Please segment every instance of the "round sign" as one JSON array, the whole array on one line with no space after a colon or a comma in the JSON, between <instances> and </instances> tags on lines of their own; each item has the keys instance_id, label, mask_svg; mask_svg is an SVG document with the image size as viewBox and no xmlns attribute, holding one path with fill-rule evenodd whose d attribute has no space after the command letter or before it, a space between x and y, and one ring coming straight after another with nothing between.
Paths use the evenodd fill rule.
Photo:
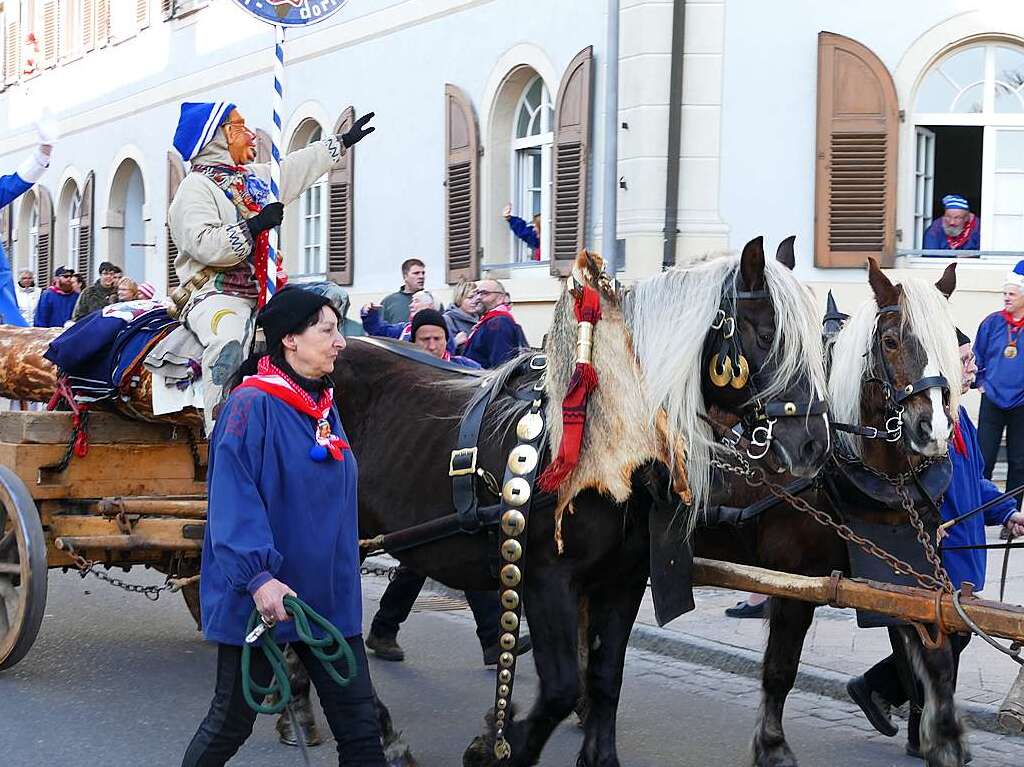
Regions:
<instances>
[{"instance_id":1,"label":"round sign","mask_svg":"<svg viewBox=\"0 0 1024 767\"><path fill-rule=\"evenodd\" d=\"M285 26L304 26L314 24L324 20L345 6L346 0L235 0L242 8L259 19L270 24Z\"/></svg>"}]
</instances>

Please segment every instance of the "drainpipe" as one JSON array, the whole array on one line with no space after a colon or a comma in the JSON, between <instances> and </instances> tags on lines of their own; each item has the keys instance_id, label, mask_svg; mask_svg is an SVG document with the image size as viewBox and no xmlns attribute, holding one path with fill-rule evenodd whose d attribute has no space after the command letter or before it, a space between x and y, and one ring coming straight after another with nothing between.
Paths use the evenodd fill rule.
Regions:
<instances>
[{"instance_id":1,"label":"drainpipe","mask_svg":"<svg viewBox=\"0 0 1024 767\"><path fill-rule=\"evenodd\" d=\"M665 221L664 230L663 269L676 265L676 256L678 228L678 213L682 119L682 112L685 18L686 0L674 0L673 9L673 28L671 48L671 63L669 107Z\"/></svg>"},{"instance_id":2,"label":"drainpipe","mask_svg":"<svg viewBox=\"0 0 1024 767\"><path fill-rule=\"evenodd\" d=\"M607 273L614 278L619 268L617 248L617 202L618 180L617 176L618 98L619 70L619 0L608 0L608 10L605 73L604 173L602 247L601 253L605 261Z\"/></svg>"}]
</instances>

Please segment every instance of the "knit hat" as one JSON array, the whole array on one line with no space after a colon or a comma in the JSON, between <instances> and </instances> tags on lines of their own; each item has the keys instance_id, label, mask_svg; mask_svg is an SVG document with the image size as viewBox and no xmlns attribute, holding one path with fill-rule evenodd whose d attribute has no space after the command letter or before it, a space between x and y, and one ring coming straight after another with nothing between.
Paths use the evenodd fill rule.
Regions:
<instances>
[{"instance_id":1,"label":"knit hat","mask_svg":"<svg viewBox=\"0 0 1024 767\"><path fill-rule=\"evenodd\" d=\"M943 206L945 210L954 209L968 211L969 207L967 199L960 195L951 194L943 197L942 200Z\"/></svg>"},{"instance_id":2,"label":"knit hat","mask_svg":"<svg viewBox=\"0 0 1024 767\"><path fill-rule=\"evenodd\" d=\"M105 261L100 263L98 271L101 274L105 272L109 272L122 273L121 267L109 261Z\"/></svg>"},{"instance_id":3,"label":"knit hat","mask_svg":"<svg viewBox=\"0 0 1024 767\"><path fill-rule=\"evenodd\" d=\"M413 317L411 324L411 337L414 342L418 331L422 326L436 326L444 330L446 340L448 337L448 328L441 313L433 309L420 309Z\"/></svg>"},{"instance_id":4,"label":"knit hat","mask_svg":"<svg viewBox=\"0 0 1024 767\"><path fill-rule=\"evenodd\" d=\"M155 288L150 282L140 282L137 287L138 294L144 299L152 299L155 294Z\"/></svg>"},{"instance_id":5,"label":"knit hat","mask_svg":"<svg viewBox=\"0 0 1024 767\"><path fill-rule=\"evenodd\" d=\"M324 296L293 286L281 289L260 311L257 317L257 325L263 328L268 350L272 351L279 347L283 338L287 335L299 329L308 318L317 313L323 306L330 306L330 301Z\"/></svg>"},{"instance_id":6,"label":"knit hat","mask_svg":"<svg viewBox=\"0 0 1024 767\"><path fill-rule=\"evenodd\" d=\"M228 118L235 105L228 102L202 103L186 102L181 105L179 121L174 135L173 144L186 162L192 160L200 151L216 134L218 129Z\"/></svg>"},{"instance_id":7,"label":"knit hat","mask_svg":"<svg viewBox=\"0 0 1024 767\"><path fill-rule=\"evenodd\" d=\"M1003 285L1004 287L1011 286L1024 290L1024 260L1020 260L1011 271L1006 274Z\"/></svg>"}]
</instances>

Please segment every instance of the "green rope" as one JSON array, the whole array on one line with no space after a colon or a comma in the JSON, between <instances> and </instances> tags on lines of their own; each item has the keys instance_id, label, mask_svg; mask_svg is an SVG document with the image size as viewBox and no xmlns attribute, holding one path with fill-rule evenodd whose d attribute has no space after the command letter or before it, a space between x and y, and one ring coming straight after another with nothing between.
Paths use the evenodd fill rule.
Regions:
<instances>
[{"instance_id":1,"label":"green rope","mask_svg":"<svg viewBox=\"0 0 1024 767\"><path fill-rule=\"evenodd\" d=\"M292 616L300 640L309 646L312 653L321 663L331 678L341 687L346 687L358 672L356 660L351 648L338 629L297 597L286 596L283 601L286 612ZM282 649L274 640L271 629L260 635L259 646L269 662L273 672L273 678L268 686L259 685L251 677L251 653L254 645L243 644L241 661L243 695L247 704L259 714L277 714L284 710L291 701L292 693ZM246 635L255 628L261 619L255 607L250 616L246 630ZM344 656L348 672L348 676L342 676L332 664ZM267 695L278 694L277 703L268 705L257 702L254 691L262 701ZM319 625L326 635L320 640L313 635L311 624Z\"/></svg>"}]
</instances>

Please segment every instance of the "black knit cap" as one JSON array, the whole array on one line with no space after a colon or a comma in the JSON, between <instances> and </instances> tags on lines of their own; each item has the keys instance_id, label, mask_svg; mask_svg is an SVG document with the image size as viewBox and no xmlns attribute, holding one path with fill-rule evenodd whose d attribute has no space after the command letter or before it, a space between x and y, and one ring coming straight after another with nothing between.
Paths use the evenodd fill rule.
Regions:
<instances>
[{"instance_id":1,"label":"black knit cap","mask_svg":"<svg viewBox=\"0 0 1024 767\"><path fill-rule=\"evenodd\" d=\"M448 337L448 328L441 313L433 309L420 309L414 316L411 322L411 338L414 342L418 329L424 326L436 326L442 328L445 334L446 340Z\"/></svg>"},{"instance_id":2,"label":"black knit cap","mask_svg":"<svg viewBox=\"0 0 1024 767\"><path fill-rule=\"evenodd\" d=\"M309 317L318 313L322 307L331 305L329 299L316 293L296 287L285 287L275 294L271 299L260 311L257 317L257 325L263 328L268 350L277 349L285 335L299 330Z\"/></svg>"}]
</instances>

